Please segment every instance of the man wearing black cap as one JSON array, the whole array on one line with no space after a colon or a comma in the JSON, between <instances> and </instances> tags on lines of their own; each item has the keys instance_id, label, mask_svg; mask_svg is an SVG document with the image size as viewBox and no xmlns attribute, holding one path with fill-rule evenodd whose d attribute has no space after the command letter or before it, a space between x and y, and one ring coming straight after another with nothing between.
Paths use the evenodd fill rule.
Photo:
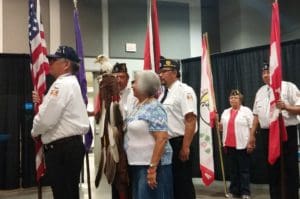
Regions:
<instances>
[{"instance_id":1,"label":"man wearing black cap","mask_svg":"<svg viewBox=\"0 0 300 199\"><path fill-rule=\"evenodd\" d=\"M161 82L166 88L165 96L159 98L164 106L167 113L170 142L173 150L172 165L173 163L174 199L195 199L195 192L192 180L192 171L191 150L190 146L194 135L197 130L197 102L194 90L189 86L179 81L178 78L180 76L179 69L179 63L170 59L161 59L159 75L160 75Z\"/></svg>"},{"instance_id":2,"label":"man wearing black cap","mask_svg":"<svg viewBox=\"0 0 300 199\"><path fill-rule=\"evenodd\" d=\"M283 166L284 170L283 174L285 178L284 185L285 198L298 199L299 175L297 153L298 148L297 145L297 126L299 123L295 110L295 106L300 106L300 93L296 85L290 82L282 81L281 88L281 100L277 103L277 107L282 109L281 110L288 136L288 141L283 143L283 156L284 162L282 166L279 158L272 166L268 163L269 179L269 188L271 199L278 199L282 198L281 173L280 167ZM253 109L254 118L248 145L248 151L252 151L255 147L255 135L258 125L260 125L260 131L262 135L263 148L266 161L268 162L269 128L270 94L271 94L270 77L269 65L265 63L262 69L262 78L265 85L263 86L257 91Z\"/></svg>"},{"instance_id":3,"label":"man wearing black cap","mask_svg":"<svg viewBox=\"0 0 300 199\"><path fill-rule=\"evenodd\" d=\"M66 46L60 46L53 55L48 55L50 66L50 72L56 79L50 88L42 103L39 107L39 112L34 118L33 125L31 133L33 137L41 136L45 155L46 169L46 173L49 178L50 183L53 193L54 199L65 199L70 198L75 199L79 199L79 189L78 185L85 151L81 136L89 130L89 121L86 108L81 93L80 87L77 79L74 74L78 71L80 60L73 48ZM32 97L36 99L34 92Z\"/></svg>"},{"instance_id":4,"label":"man wearing black cap","mask_svg":"<svg viewBox=\"0 0 300 199\"><path fill-rule=\"evenodd\" d=\"M133 102L130 101L135 101L135 97L133 96L132 89L128 87L127 88L129 77L127 70L127 67L125 63L116 63L113 67L112 74L117 78L118 86L119 84L120 96L120 106L123 118L125 118L128 112L129 104Z\"/></svg>"},{"instance_id":5,"label":"man wearing black cap","mask_svg":"<svg viewBox=\"0 0 300 199\"><path fill-rule=\"evenodd\" d=\"M118 85L120 93L119 92L120 97L119 106L120 104L120 109L122 114L123 120L125 119L127 115L129 110L128 110L130 105L129 104L134 102L136 100L134 96L133 95L132 89L127 86L128 85L129 75L128 75L126 63L118 63L118 62L113 66L112 73L115 77L117 80ZM120 199L120 198L124 199L131 198L131 196L130 189L128 184L124 183L125 182L124 180L122 186L118 185L117 183L113 183L112 186L112 199ZM125 151L121 151L123 152L120 152L120 156L123 161L120 161L118 166L120 167L122 171L126 171L127 169L127 159L125 153L122 153ZM124 189L125 186L127 190ZM125 163L124 161L125 158Z\"/></svg>"}]
</instances>

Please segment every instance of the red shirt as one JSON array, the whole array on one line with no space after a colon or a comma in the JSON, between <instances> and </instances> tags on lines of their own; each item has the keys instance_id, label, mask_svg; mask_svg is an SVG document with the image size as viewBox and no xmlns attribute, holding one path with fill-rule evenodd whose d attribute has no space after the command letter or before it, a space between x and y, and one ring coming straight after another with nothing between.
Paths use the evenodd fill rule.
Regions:
<instances>
[{"instance_id":1,"label":"red shirt","mask_svg":"<svg viewBox=\"0 0 300 199\"><path fill-rule=\"evenodd\" d=\"M227 130L227 134L225 144L225 146L232 147L236 147L236 143L235 128L235 119L237 115L238 111L237 109L231 109L230 112L230 117L228 123Z\"/></svg>"}]
</instances>

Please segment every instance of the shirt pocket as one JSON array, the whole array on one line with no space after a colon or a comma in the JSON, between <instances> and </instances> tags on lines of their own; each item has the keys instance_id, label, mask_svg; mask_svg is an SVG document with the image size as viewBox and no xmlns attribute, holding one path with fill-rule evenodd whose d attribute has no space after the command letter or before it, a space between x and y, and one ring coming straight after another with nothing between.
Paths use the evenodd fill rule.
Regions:
<instances>
[{"instance_id":1,"label":"shirt pocket","mask_svg":"<svg viewBox=\"0 0 300 199\"><path fill-rule=\"evenodd\" d=\"M163 104L163 106L167 112L170 111L174 111L176 104L174 99L172 98L167 98Z\"/></svg>"},{"instance_id":2,"label":"shirt pocket","mask_svg":"<svg viewBox=\"0 0 300 199\"><path fill-rule=\"evenodd\" d=\"M262 99L262 100L257 101L256 109L258 113L258 115L263 114L265 114L267 109L268 103L266 99Z\"/></svg>"}]
</instances>

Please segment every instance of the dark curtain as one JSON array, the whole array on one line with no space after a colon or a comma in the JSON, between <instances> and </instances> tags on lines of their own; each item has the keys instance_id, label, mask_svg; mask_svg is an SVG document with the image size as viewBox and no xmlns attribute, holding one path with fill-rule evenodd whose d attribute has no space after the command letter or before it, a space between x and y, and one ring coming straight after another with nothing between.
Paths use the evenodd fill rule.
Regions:
<instances>
[{"instance_id":1,"label":"dark curtain","mask_svg":"<svg viewBox=\"0 0 300 199\"><path fill-rule=\"evenodd\" d=\"M228 97L231 89L238 89L244 94L244 105L252 109L253 104L256 92L263 84L261 76L261 68L264 61L268 62L269 54L269 46L258 47L211 55L212 70L214 82L214 86L216 97L216 102L219 115L221 115L224 109L230 107ZM293 41L282 43L282 57L283 79L295 83L299 89L300 84L300 80L299 76L300 72L300 40ZM194 88L198 98L199 99L201 76L201 62L199 57L195 58L182 60L182 80ZM254 183L266 183L267 181L266 162L263 157L261 146L262 145L260 136L258 133L257 140L257 147L252 155L251 170L251 181ZM222 180L219 154L217 137L214 131L213 133L215 167L216 179ZM193 142L193 147L196 148L194 155L194 176L200 176L199 167L199 160L198 133ZM223 153L225 168L225 172L227 176L229 172L228 168L226 155Z\"/></svg>"},{"instance_id":2,"label":"dark curtain","mask_svg":"<svg viewBox=\"0 0 300 199\"><path fill-rule=\"evenodd\" d=\"M21 170L20 160L25 158L23 153L20 153L21 145L21 141L25 133L23 128L25 120L25 113L24 104L31 94L32 89L31 84L29 61L29 55L4 54L0 54L0 108L1 112L0 121L0 134L3 139L0 140L0 189L9 189L18 188L20 185L20 175L27 172L27 170ZM31 143L22 143L22 147L26 147L29 151Z\"/></svg>"},{"instance_id":3,"label":"dark curtain","mask_svg":"<svg viewBox=\"0 0 300 199\"><path fill-rule=\"evenodd\" d=\"M21 133L22 137L22 148L21 152L22 156L21 165L21 176L22 182L21 186L25 188L35 186L36 184L36 180L35 175L36 177L35 162L35 145L33 140L31 136L31 132L34 115L34 110L27 107L27 109L25 108L23 120L22 125L22 129ZM27 73L29 79L27 79L25 83L30 85L29 95L25 97L25 104L29 105L32 104L32 98L31 96L32 86L30 73ZM50 87L54 81L55 80L53 76L47 74L46 78L46 82L47 92ZM41 179L41 183L44 187L44 185L49 185L49 184L46 173ZM28 67L29 69L29 64Z\"/></svg>"}]
</instances>

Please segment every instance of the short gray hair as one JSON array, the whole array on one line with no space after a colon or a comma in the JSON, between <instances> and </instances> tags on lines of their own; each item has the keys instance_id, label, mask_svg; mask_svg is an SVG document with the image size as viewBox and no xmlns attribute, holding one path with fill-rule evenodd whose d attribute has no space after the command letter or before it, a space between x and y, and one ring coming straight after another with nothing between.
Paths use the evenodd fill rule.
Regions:
<instances>
[{"instance_id":1,"label":"short gray hair","mask_svg":"<svg viewBox=\"0 0 300 199\"><path fill-rule=\"evenodd\" d=\"M137 86L138 91L148 96L154 96L157 92L161 85L160 82L160 80L157 74L151 71L150 71L144 70L146 71L140 71L135 74L135 79L138 79Z\"/></svg>"},{"instance_id":2,"label":"short gray hair","mask_svg":"<svg viewBox=\"0 0 300 199\"><path fill-rule=\"evenodd\" d=\"M71 73L75 75L79 70L80 65L78 65L80 64L70 60L70 63L72 72Z\"/></svg>"}]
</instances>

